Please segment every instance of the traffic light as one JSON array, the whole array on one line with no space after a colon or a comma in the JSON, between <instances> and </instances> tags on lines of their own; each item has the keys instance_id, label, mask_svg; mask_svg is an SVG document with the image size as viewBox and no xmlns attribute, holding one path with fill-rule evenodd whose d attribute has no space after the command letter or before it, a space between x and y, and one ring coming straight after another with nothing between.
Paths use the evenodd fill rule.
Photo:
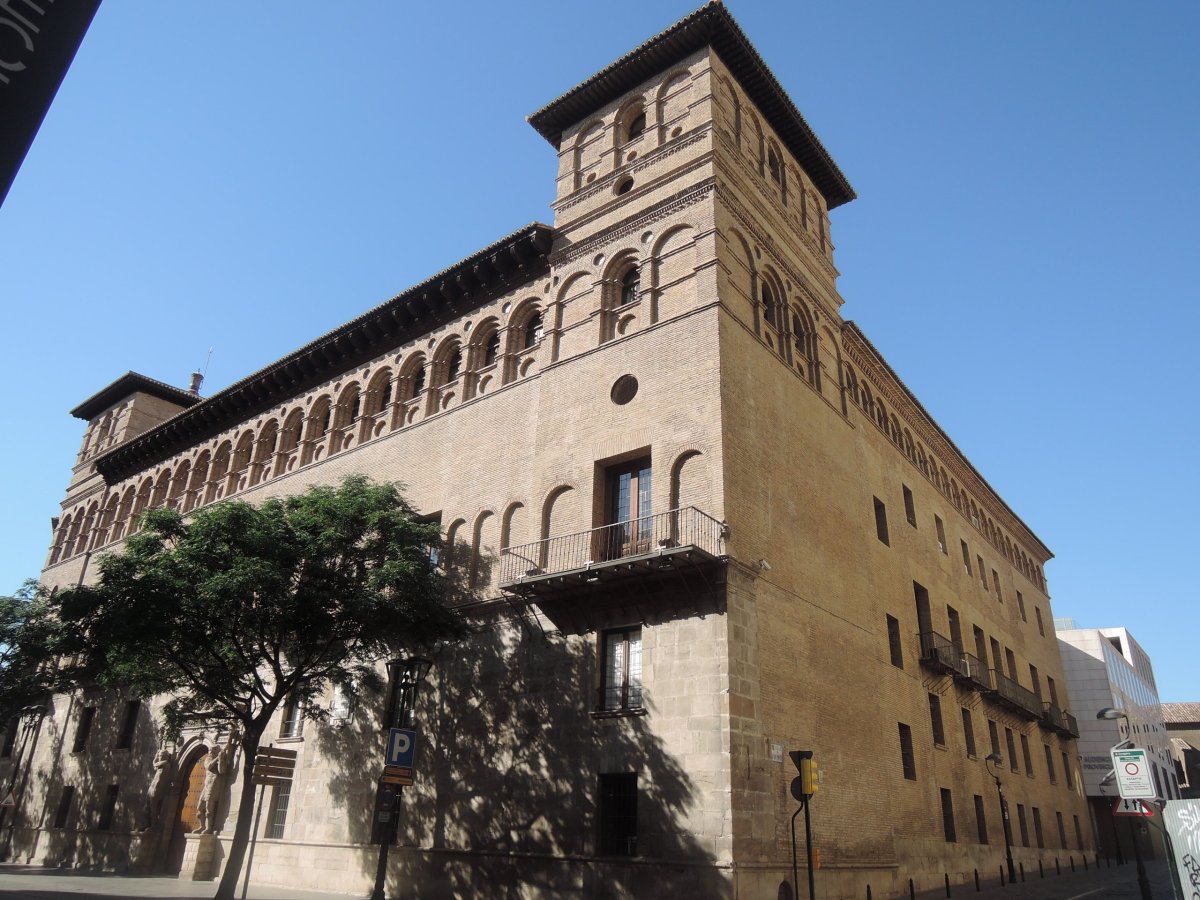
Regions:
<instances>
[{"instance_id":1,"label":"traffic light","mask_svg":"<svg viewBox=\"0 0 1200 900\"><path fill-rule=\"evenodd\" d=\"M817 766L813 756L813 751L790 751L789 755L799 772L799 776L793 779L791 785L791 793L796 800L803 802L816 793L819 786L819 780Z\"/></svg>"}]
</instances>

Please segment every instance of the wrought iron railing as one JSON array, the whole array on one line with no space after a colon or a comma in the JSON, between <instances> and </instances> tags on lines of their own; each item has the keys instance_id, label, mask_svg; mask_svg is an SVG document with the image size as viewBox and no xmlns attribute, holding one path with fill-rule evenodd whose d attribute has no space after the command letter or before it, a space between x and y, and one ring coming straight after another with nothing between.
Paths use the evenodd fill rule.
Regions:
<instances>
[{"instance_id":1,"label":"wrought iron railing","mask_svg":"<svg viewBox=\"0 0 1200 900\"><path fill-rule=\"evenodd\" d=\"M963 677L968 675L963 652L952 640L932 631L926 631L919 634L922 662L936 669L952 672Z\"/></svg>"},{"instance_id":2,"label":"wrought iron railing","mask_svg":"<svg viewBox=\"0 0 1200 900\"><path fill-rule=\"evenodd\" d=\"M1064 730L1069 734L1075 738L1079 738L1080 735L1077 718L1067 711L1063 711L1064 726Z\"/></svg>"},{"instance_id":3,"label":"wrought iron railing","mask_svg":"<svg viewBox=\"0 0 1200 900\"><path fill-rule=\"evenodd\" d=\"M963 659L966 677L980 690L989 692L995 690L995 685L990 669L985 661L970 653L963 653Z\"/></svg>"},{"instance_id":4,"label":"wrought iron railing","mask_svg":"<svg viewBox=\"0 0 1200 900\"><path fill-rule=\"evenodd\" d=\"M1042 714L1042 703L1035 693L999 671L994 669L992 673L998 696L1019 710L1026 713L1033 718L1040 718Z\"/></svg>"},{"instance_id":5,"label":"wrought iron railing","mask_svg":"<svg viewBox=\"0 0 1200 900\"><path fill-rule=\"evenodd\" d=\"M683 507L671 511L507 548L501 551L500 585L512 584L525 579L580 569L629 558L671 552L692 546L712 556L721 556L725 524L694 507Z\"/></svg>"},{"instance_id":6,"label":"wrought iron railing","mask_svg":"<svg viewBox=\"0 0 1200 900\"><path fill-rule=\"evenodd\" d=\"M1062 731L1066 730L1066 724L1063 711L1052 703L1046 701L1043 705L1043 712L1041 718L1041 724L1047 727Z\"/></svg>"}]
</instances>

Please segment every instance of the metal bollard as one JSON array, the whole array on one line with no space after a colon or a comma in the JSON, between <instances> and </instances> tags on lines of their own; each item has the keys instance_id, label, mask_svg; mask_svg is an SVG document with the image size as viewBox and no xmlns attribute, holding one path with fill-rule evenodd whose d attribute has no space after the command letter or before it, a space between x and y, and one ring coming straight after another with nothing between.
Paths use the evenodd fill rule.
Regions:
<instances>
[{"instance_id":1,"label":"metal bollard","mask_svg":"<svg viewBox=\"0 0 1200 900\"><path fill-rule=\"evenodd\" d=\"M866 900L873 900L872 893L872 889L870 884L868 884L866 890Z\"/></svg>"},{"instance_id":2,"label":"metal bollard","mask_svg":"<svg viewBox=\"0 0 1200 900\"><path fill-rule=\"evenodd\" d=\"M977 867L974 871L974 876L975 886L976 892L980 892L981 888L979 873Z\"/></svg>"},{"instance_id":3,"label":"metal bollard","mask_svg":"<svg viewBox=\"0 0 1200 900\"><path fill-rule=\"evenodd\" d=\"M1061 875L1061 871L1060 862L1058 857L1055 858L1056 875Z\"/></svg>"},{"instance_id":4,"label":"metal bollard","mask_svg":"<svg viewBox=\"0 0 1200 900\"><path fill-rule=\"evenodd\" d=\"M1005 879L1004 868L1002 865L999 869L1000 875L1000 886L1003 887L1005 886Z\"/></svg>"},{"instance_id":5,"label":"metal bollard","mask_svg":"<svg viewBox=\"0 0 1200 900\"><path fill-rule=\"evenodd\" d=\"M1073 856L1072 854L1069 858L1069 862L1072 873L1076 872Z\"/></svg>"},{"instance_id":6,"label":"metal bollard","mask_svg":"<svg viewBox=\"0 0 1200 900\"><path fill-rule=\"evenodd\" d=\"M1042 858L1039 857L1038 865L1039 869L1039 876L1044 879L1045 875Z\"/></svg>"},{"instance_id":7,"label":"metal bollard","mask_svg":"<svg viewBox=\"0 0 1200 900\"><path fill-rule=\"evenodd\" d=\"M910 900L915 900L915 887L914 882L912 878L908 880L909 888Z\"/></svg>"},{"instance_id":8,"label":"metal bollard","mask_svg":"<svg viewBox=\"0 0 1200 900\"><path fill-rule=\"evenodd\" d=\"M1025 880L1025 874L1024 865L1022 861L1019 865L1020 871L1020 878L1023 883Z\"/></svg>"},{"instance_id":9,"label":"metal bollard","mask_svg":"<svg viewBox=\"0 0 1200 900\"><path fill-rule=\"evenodd\" d=\"M951 896L951 888L950 881L948 873L944 873L945 893L945 897L950 898Z\"/></svg>"}]
</instances>

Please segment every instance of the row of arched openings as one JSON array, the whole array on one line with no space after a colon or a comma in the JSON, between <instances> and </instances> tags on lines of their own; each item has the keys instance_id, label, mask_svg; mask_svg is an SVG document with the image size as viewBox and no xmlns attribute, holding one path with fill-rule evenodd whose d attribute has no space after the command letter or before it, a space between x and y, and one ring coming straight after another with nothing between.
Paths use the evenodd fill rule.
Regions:
<instances>
[{"instance_id":1,"label":"row of arched openings","mask_svg":"<svg viewBox=\"0 0 1200 900\"><path fill-rule=\"evenodd\" d=\"M920 441L914 440L911 433L894 412L890 412L882 397L872 393L866 379L860 380L852 365L844 363L844 387L849 398L934 485L975 528L1015 567L1041 589L1045 590L1044 576L1040 567L995 524L993 520L947 472L930 451L926 450Z\"/></svg>"},{"instance_id":2,"label":"row of arched openings","mask_svg":"<svg viewBox=\"0 0 1200 900\"><path fill-rule=\"evenodd\" d=\"M452 335L444 338L428 357L422 350L410 353L398 367L384 365L360 379L354 379L305 403L298 403L266 421L162 469L65 515L56 527L49 565L121 539L136 531L138 517L147 509L169 506L185 513L348 449L532 373L544 332L542 304L532 299L514 308L504 328L495 316L480 321L467 336Z\"/></svg>"}]
</instances>

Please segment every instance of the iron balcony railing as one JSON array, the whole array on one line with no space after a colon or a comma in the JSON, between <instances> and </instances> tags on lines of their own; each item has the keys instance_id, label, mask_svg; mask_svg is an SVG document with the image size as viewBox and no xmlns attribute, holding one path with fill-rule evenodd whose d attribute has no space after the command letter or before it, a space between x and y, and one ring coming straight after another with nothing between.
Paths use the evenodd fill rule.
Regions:
<instances>
[{"instance_id":1,"label":"iron balcony railing","mask_svg":"<svg viewBox=\"0 0 1200 900\"><path fill-rule=\"evenodd\" d=\"M990 669L985 661L970 653L963 653L963 659L966 676L979 691L990 692L995 690L995 686Z\"/></svg>"},{"instance_id":2,"label":"iron balcony railing","mask_svg":"<svg viewBox=\"0 0 1200 900\"><path fill-rule=\"evenodd\" d=\"M1079 738L1080 735L1077 718L1067 711L1063 711L1064 725L1065 732L1075 738Z\"/></svg>"},{"instance_id":3,"label":"iron balcony railing","mask_svg":"<svg viewBox=\"0 0 1200 900\"><path fill-rule=\"evenodd\" d=\"M926 631L919 634L921 650L921 661L928 667L938 671L945 672L964 677L968 676L963 651L951 640L933 631Z\"/></svg>"},{"instance_id":4,"label":"iron balcony railing","mask_svg":"<svg viewBox=\"0 0 1200 900\"><path fill-rule=\"evenodd\" d=\"M1054 704L1046 701L1043 705L1043 711L1040 722L1042 726L1060 731L1065 731L1066 727L1064 712Z\"/></svg>"},{"instance_id":5,"label":"iron balcony railing","mask_svg":"<svg viewBox=\"0 0 1200 900\"><path fill-rule=\"evenodd\" d=\"M1035 720L1041 718L1043 710L1041 701L1034 692L1024 687L998 670L993 669L993 675L997 695L1018 711L1024 713Z\"/></svg>"},{"instance_id":6,"label":"iron balcony railing","mask_svg":"<svg viewBox=\"0 0 1200 900\"><path fill-rule=\"evenodd\" d=\"M693 547L713 557L723 556L722 543L726 528L723 523L694 507L683 507L671 511L507 548L501 551L499 583L503 586L554 574L601 567L608 563L638 557L679 552Z\"/></svg>"}]
</instances>

